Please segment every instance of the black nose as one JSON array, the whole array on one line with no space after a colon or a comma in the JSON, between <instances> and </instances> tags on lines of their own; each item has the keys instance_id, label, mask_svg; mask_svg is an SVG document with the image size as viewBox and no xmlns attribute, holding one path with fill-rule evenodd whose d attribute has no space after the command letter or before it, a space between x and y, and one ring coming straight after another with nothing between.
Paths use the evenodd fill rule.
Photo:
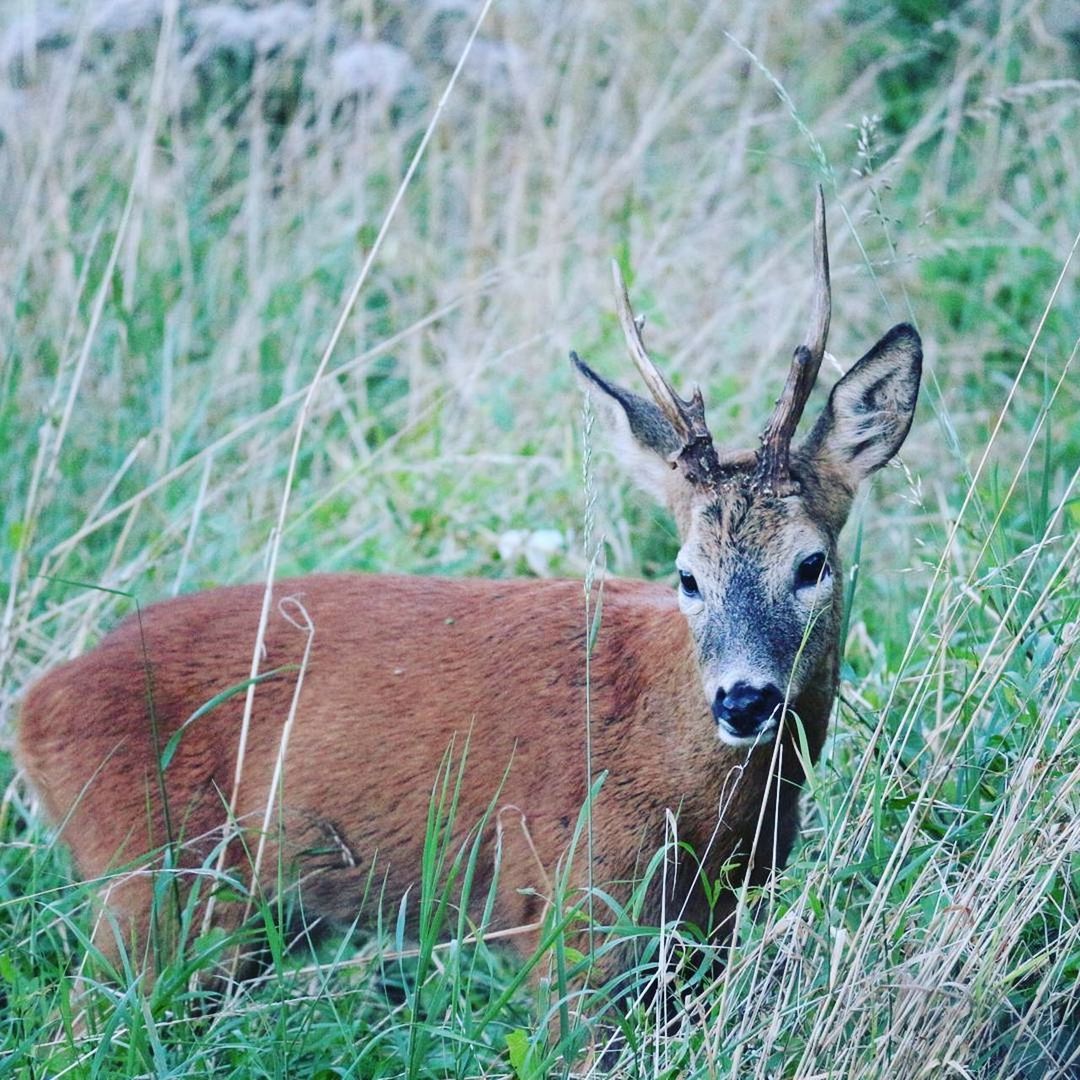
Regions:
<instances>
[{"instance_id":1,"label":"black nose","mask_svg":"<svg viewBox=\"0 0 1080 1080\"><path fill-rule=\"evenodd\" d=\"M776 686L769 684L763 687L756 687L744 682L737 682L729 689L718 690L713 706L714 717L736 735L743 737L751 737L755 735L783 702L784 696Z\"/></svg>"}]
</instances>

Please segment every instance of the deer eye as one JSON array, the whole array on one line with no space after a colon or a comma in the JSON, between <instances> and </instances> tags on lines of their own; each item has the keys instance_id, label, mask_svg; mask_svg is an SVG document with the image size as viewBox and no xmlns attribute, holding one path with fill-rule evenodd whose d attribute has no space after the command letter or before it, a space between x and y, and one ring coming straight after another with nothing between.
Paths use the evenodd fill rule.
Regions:
<instances>
[{"instance_id":1,"label":"deer eye","mask_svg":"<svg viewBox=\"0 0 1080 1080\"><path fill-rule=\"evenodd\" d=\"M816 586L826 580L831 574L831 568L824 553L818 551L802 560L796 569L795 580L795 589L799 590Z\"/></svg>"},{"instance_id":2,"label":"deer eye","mask_svg":"<svg viewBox=\"0 0 1080 1080\"><path fill-rule=\"evenodd\" d=\"M700 596L698 585L694 576L684 571L679 570L679 576L680 586L685 595L692 598L696 598Z\"/></svg>"}]
</instances>

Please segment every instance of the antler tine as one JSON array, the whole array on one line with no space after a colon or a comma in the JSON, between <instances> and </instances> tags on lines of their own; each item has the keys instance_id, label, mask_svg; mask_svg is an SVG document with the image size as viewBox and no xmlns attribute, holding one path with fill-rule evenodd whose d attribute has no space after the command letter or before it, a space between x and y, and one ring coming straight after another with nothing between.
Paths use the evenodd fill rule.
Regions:
<instances>
[{"instance_id":1,"label":"antler tine","mask_svg":"<svg viewBox=\"0 0 1080 1080\"><path fill-rule=\"evenodd\" d=\"M708 431L704 423L704 407L699 390L689 403L681 399L649 357L645 348L641 331L643 320L639 321L633 314L626 286L617 262L612 259L612 270L615 288L617 312L631 357L657 405L673 427L684 444L689 443L693 435Z\"/></svg>"},{"instance_id":2,"label":"antler tine","mask_svg":"<svg viewBox=\"0 0 1080 1080\"><path fill-rule=\"evenodd\" d=\"M823 190L818 184L813 241L814 261L814 298L805 343L796 348L785 386L762 436L756 485L764 491L783 495L791 493L789 458L791 441L817 377L825 349L831 317L831 292Z\"/></svg>"},{"instance_id":3,"label":"antler tine","mask_svg":"<svg viewBox=\"0 0 1080 1080\"><path fill-rule=\"evenodd\" d=\"M818 367L824 354L831 320L831 288L823 189L819 183L817 190L813 244L814 268L814 299L805 342ZM817 370L816 366L813 374L816 379Z\"/></svg>"}]
</instances>

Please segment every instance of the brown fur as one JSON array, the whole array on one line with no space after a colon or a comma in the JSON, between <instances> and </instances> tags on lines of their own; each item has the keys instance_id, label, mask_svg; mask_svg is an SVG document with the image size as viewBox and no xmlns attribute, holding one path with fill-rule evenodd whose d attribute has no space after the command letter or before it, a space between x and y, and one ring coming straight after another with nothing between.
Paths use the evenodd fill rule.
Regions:
<instances>
[{"instance_id":1,"label":"brown fur","mask_svg":"<svg viewBox=\"0 0 1080 1080\"><path fill-rule=\"evenodd\" d=\"M432 784L451 743L468 757L457 820L459 839L489 810L515 807L528 829L505 829L494 919L497 928L531 923L568 848L587 790L585 742L586 640L583 592L580 582L453 580L420 577L320 575L277 583L261 671L287 668L258 686L237 811L248 848L233 840L227 864L243 876L265 812L274 765L308 637L295 616L301 604L315 630L287 758L275 841L263 862L261 886L271 893L279 880L279 859L300 880L305 916L350 925L374 884L363 920L372 921L376 901L392 914L407 891L416 892ZM791 459L801 492L782 499L752 490L753 455L730 456L730 482L721 490L691 487L671 471L658 446L635 430L639 451L660 456L659 478L702 587L704 614L683 616L670 587L642 582L606 581L590 676L594 773L608 772L593 811L593 883L621 899L665 837L668 809L714 881L733 858L744 867L758 835L752 881L785 861L796 833L802 772L794 720L780 724L779 745L732 746L720 740L711 710L711 671L743 651L785 687L814 760L821 750L836 686L842 588L837 584L816 610L794 602L791 576L809 536L828 553L838 582L835 542L859 479L890 457L906 434L918 381L919 343L911 328L897 328L842 380L806 446ZM172 843L183 867L206 865L225 828L245 695L239 692L189 724L163 775L157 764L171 737L201 705L247 679L264 589L242 585L169 600L118 626L94 651L53 671L31 689L22 708L19 760L86 878L103 881L103 900L125 939L143 950L148 944L153 877L132 870ZM644 917L656 921L662 903L703 926L711 917L687 859L669 897L651 890ZM491 823L472 896L482 899L492 871ZM579 895L589 879L583 850L572 860L571 891ZM217 925L235 925L243 906L222 902L214 908ZM107 953L116 953L113 928L102 922L94 940ZM642 404L604 383L628 412ZM729 890L712 916L723 918L733 907ZM907 387L883 387L890 372Z\"/></svg>"},{"instance_id":2,"label":"brown fur","mask_svg":"<svg viewBox=\"0 0 1080 1080\"><path fill-rule=\"evenodd\" d=\"M345 924L355 918L374 854L390 911L407 888L415 888L432 785L452 735L468 740L466 784L457 820L465 827L479 822L509 768L497 805L518 807L548 875L566 850L587 789L584 732L585 659L583 594L580 582L448 580L432 578L320 575L277 584L274 600L292 596L304 606L316 629L288 757L284 801L287 819L301 823L289 846L319 850L299 860L308 912ZM22 763L87 879L102 878L166 843L147 688L150 684L160 747L201 703L245 680L263 592L259 585L196 594L154 606L138 621L130 618L89 654L55 670L32 689L24 704L19 747ZM703 849L711 837L721 796L747 755L719 744L697 676L690 638L668 587L611 580L603 590L603 619L591 671L594 770L609 773L595 811L596 883L624 882L664 840L664 809L682 809L682 835ZM231 787L244 700L241 692L192 723L165 773L171 821L188 864L201 864L220 832ZM257 827L262 821L273 764L294 691L295 670L262 683L257 693L237 817ZM525 888L545 894L547 883L524 837L507 828L495 920L500 927L529 923L536 913ZM751 754L751 776L734 786L715 866L754 837L771 747ZM307 636L279 612L271 621L263 670L300 663ZM152 881L139 875L109 898L113 909L144 942ZM817 746L824 733L826 698L812 716ZM276 859L268 859L268 888L277 872ZM112 953L107 926L97 943Z\"/></svg>"}]
</instances>

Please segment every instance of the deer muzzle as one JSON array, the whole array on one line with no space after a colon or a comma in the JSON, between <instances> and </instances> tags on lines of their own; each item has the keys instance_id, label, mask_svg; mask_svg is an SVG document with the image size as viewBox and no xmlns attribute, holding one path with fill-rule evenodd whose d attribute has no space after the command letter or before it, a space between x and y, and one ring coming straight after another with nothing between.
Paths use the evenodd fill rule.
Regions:
<instances>
[{"instance_id":1,"label":"deer muzzle","mask_svg":"<svg viewBox=\"0 0 1080 1080\"><path fill-rule=\"evenodd\" d=\"M717 692L712 705L712 711L718 726L718 733L721 739L734 745L743 745L760 739L764 736L770 737L778 726L785 695L774 685L755 686L741 680L727 688L721 687Z\"/></svg>"}]
</instances>

